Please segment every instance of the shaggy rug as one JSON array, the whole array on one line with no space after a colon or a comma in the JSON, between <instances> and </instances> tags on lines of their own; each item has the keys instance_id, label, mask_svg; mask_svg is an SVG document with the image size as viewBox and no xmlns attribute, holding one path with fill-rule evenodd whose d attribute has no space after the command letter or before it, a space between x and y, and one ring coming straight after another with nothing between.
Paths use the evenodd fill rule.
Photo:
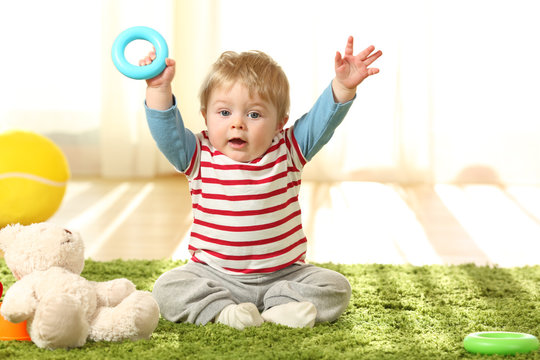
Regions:
<instances>
[{"instance_id":1,"label":"shaggy rug","mask_svg":"<svg viewBox=\"0 0 540 360\"><path fill-rule=\"evenodd\" d=\"M332 264L318 264L342 273L351 281L353 292L349 307L339 320L333 323L317 324L313 329L293 329L267 323L260 327L238 331L216 323L203 326L171 323L162 319L150 340L117 343L103 342L88 342L83 348L50 351L37 348L32 342L0 341L0 359L185 359L470 359L498 359L504 356L485 356L470 354L463 348L463 339L469 333L481 331L505 331L524 332L540 337L540 266L514 268L480 267L472 265L450 266L338 265ZM87 260L83 276L90 280L101 281L122 277L130 278L141 290L151 290L154 282L161 273L182 263L171 261L125 261L99 262ZM7 290L15 280L0 258L0 280ZM540 359L540 351L524 355L516 355L513 359Z\"/></svg>"}]
</instances>

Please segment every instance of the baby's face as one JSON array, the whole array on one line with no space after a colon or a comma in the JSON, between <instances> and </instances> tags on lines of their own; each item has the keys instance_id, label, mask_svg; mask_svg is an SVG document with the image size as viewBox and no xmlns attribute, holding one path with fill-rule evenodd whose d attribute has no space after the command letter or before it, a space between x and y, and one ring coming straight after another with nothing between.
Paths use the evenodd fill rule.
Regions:
<instances>
[{"instance_id":1,"label":"baby's face","mask_svg":"<svg viewBox=\"0 0 540 360\"><path fill-rule=\"evenodd\" d=\"M273 139L285 124L286 118L278 121L276 108L268 102L263 100L257 95L250 97L249 90L240 82L236 82L229 86L218 87L211 92L208 102L206 112L203 112L210 142L217 150L234 160L240 162L249 162L263 155L271 145Z\"/></svg>"}]
</instances>

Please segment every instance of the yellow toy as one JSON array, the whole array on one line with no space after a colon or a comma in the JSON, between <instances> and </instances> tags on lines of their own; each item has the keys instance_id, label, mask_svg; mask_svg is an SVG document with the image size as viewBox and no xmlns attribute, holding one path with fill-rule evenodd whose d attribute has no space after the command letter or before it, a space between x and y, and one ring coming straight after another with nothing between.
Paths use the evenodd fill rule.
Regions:
<instances>
[{"instance_id":1,"label":"yellow toy","mask_svg":"<svg viewBox=\"0 0 540 360\"><path fill-rule=\"evenodd\" d=\"M61 150L50 140L43 136L28 131L9 131L0 134L0 228L10 224L19 223L25 225L44 221L51 217L59 207L64 196L66 185L70 175L67 161Z\"/></svg>"}]
</instances>

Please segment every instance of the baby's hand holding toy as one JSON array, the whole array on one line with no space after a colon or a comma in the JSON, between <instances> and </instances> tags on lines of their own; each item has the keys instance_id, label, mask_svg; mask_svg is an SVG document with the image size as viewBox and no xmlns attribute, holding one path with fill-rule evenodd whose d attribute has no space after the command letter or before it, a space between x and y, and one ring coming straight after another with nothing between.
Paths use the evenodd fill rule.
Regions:
<instances>
[{"instance_id":1,"label":"baby's hand holding toy","mask_svg":"<svg viewBox=\"0 0 540 360\"><path fill-rule=\"evenodd\" d=\"M148 87L158 88L165 86L169 86L173 79L175 74L175 60L168 58L165 61L166 67L161 73L154 77L150 78L146 80ZM139 66L147 66L153 63L156 59L155 50L153 50L145 57L139 61Z\"/></svg>"},{"instance_id":2,"label":"baby's hand holding toy","mask_svg":"<svg viewBox=\"0 0 540 360\"><path fill-rule=\"evenodd\" d=\"M168 48L165 40L156 30L142 26L137 26L128 29L119 34L112 46L112 58L113 62L119 71L126 76L135 79L151 79L161 74L168 64L166 62L168 55ZM151 42L154 47L154 57L149 62L145 61L146 66L137 66L127 61L124 54L126 46L133 41L140 39Z\"/></svg>"}]
</instances>

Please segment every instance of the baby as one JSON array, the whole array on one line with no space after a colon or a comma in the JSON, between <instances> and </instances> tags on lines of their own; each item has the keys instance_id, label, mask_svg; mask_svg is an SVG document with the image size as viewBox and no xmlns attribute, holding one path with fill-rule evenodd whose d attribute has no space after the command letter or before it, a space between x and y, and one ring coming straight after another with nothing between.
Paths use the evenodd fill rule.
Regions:
<instances>
[{"instance_id":1,"label":"baby","mask_svg":"<svg viewBox=\"0 0 540 360\"><path fill-rule=\"evenodd\" d=\"M265 53L254 51L240 53L224 52L214 65L201 88L200 103L207 130L195 135L185 128L171 89L175 71L175 61L167 58L165 70L155 78L147 80L146 113L151 133L160 149L174 166L188 178L192 200L194 221L189 242L190 262L161 275L154 285L153 294L159 305L163 317L171 321L201 324L216 322L239 329L260 325L265 321L293 327L312 327L316 322L335 321L347 307L351 294L350 284L344 276L336 272L305 263L307 241L303 231L298 197L303 167L328 141L345 116L355 96L357 86L369 76L378 73L378 69L368 67L383 54L372 46L353 56L353 38L349 37L344 54L337 52L335 58L335 77L311 110L288 128L283 128L288 121L289 103L289 84L283 70ZM140 65L148 65L156 57L152 53L140 61Z\"/></svg>"}]
</instances>

